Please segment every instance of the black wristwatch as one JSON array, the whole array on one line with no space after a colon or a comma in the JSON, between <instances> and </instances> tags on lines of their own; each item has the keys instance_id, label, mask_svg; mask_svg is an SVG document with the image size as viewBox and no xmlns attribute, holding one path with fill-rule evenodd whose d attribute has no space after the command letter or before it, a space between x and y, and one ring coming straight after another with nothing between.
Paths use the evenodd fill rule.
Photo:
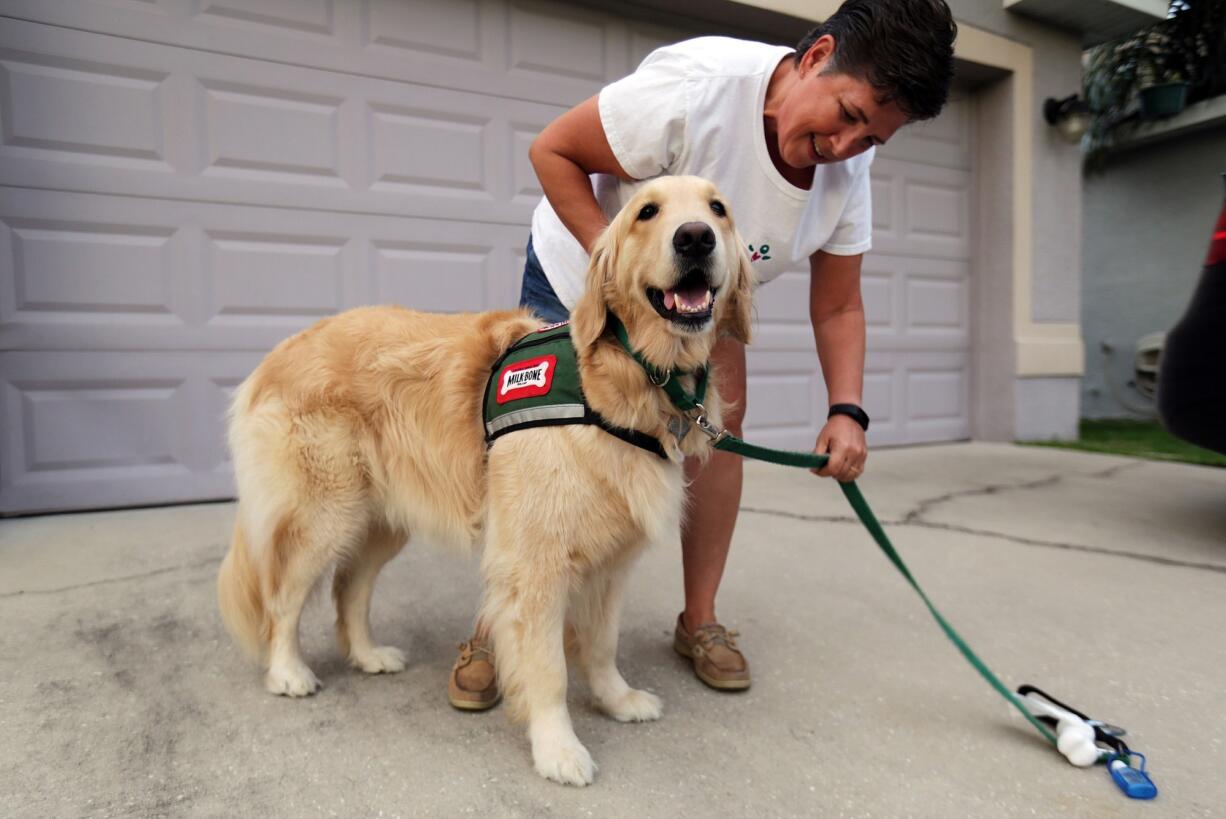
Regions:
<instances>
[{"instance_id":1,"label":"black wristwatch","mask_svg":"<svg viewBox=\"0 0 1226 819\"><path fill-rule=\"evenodd\" d=\"M833 404L829 410L828 419L836 415L845 415L853 419L857 423L866 431L869 427L870 419L866 412L858 405L847 403Z\"/></svg>"}]
</instances>

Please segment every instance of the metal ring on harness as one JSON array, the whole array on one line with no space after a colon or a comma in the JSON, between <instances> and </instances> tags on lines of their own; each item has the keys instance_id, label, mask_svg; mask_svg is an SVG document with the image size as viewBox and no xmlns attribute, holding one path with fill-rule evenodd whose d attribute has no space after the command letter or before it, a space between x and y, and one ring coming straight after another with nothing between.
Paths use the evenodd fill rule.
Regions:
<instances>
[{"instance_id":1,"label":"metal ring on harness","mask_svg":"<svg viewBox=\"0 0 1226 819\"><path fill-rule=\"evenodd\" d=\"M649 379L653 385L662 387L671 379L672 369L664 371L663 380L657 380L655 372L649 370L647 373Z\"/></svg>"}]
</instances>

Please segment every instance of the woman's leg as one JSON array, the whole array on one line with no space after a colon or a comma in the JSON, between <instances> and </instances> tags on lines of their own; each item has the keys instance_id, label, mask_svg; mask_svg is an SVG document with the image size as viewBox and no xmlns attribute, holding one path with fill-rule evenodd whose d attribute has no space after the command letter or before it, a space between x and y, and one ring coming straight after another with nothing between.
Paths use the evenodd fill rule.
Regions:
<instances>
[{"instance_id":1,"label":"woman's leg","mask_svg":"<svg viewBox=\"0 0 1226 819\"><path fill-rule=\"evenodd\" d=\"M717 623L715 600L725 567L740 504L743 476L743 464L740 455L716 451L704 466L693 458L686 463L687 478L691 479L690 504L682 531L682 542L685 608L681 616L676 644L681 652L693 656L694 643L703 643L706 668L695 668L707 684L724 689L742 688L748 685L748 667L732 639L721 628L703 629ZM741 437L746 397L745 345L730 338L723 338L717 343L712 356L719 378L719 387L724 406L723 421L726 431ZM703 662L702 657L695 657L696 664Z\"/></svg>"}]
</instances>

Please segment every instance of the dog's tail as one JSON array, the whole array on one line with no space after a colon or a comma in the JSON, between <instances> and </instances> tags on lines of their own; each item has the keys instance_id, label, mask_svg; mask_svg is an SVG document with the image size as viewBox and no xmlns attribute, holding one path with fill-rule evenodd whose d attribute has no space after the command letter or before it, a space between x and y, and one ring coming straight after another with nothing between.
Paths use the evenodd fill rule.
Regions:
<instances>
[{"instance_id":1,"label":"dog's tail","mask_svg":"<svg viewBox=\"0 0 1226 819\"><path fill-rule=\"evenodd\" d=\"M236 522L231 547L221 566L218 578L218 600L224 623L232 636L252 657L261 658L268 643L268 620L264 603L261 580L257 565L253 561L241 517Z\"/></svg>"}]
</instances>

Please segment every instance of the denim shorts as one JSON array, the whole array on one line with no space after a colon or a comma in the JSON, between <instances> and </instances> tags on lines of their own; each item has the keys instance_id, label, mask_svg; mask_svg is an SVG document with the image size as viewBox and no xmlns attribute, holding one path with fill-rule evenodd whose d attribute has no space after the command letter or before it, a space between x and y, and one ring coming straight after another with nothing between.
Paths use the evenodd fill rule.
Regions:
<instances>
[{"instance_id":1,"label":"denim shorts","mask_svg":"<svg viewBox=\"0 0 1226 819\"><path fill-rule=\"evenodd\" d=\"M539 317L550 323L569 320L569 311L561 302L549 281L534 251L531 235L526 248L526 262L523 275L521 294L519 303L521 307L528 307Z\"/></svg>"}]
</instances>

